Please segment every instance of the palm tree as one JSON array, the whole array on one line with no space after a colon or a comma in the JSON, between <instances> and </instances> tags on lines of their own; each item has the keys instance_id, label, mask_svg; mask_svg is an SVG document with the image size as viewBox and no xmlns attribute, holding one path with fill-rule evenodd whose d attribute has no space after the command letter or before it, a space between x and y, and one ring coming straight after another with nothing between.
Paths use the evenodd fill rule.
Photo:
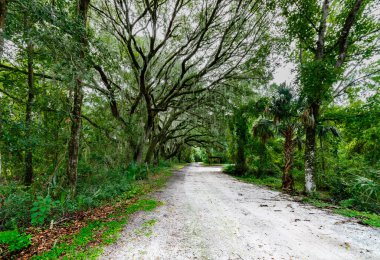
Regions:
<instances>
[{"instance_id":1,"label":"palm tree","mask_svg":"<svg viewBox=\"0 0 380 260\"><path fill-rule=\"evenodd\" d=\"M294 192L294 179L291 171L293 166L294 158L294 148L296 143L295 138L299 125L298 109L299 105L291 91L285 84L282 84L278 87L276 95L272 99L272 101L267 110L266 113L273 117L273 120L262 118L257 121L254 125L253 130L254 135L259 137L264 144L269 139L275 135L273 129L276 129L279 134L285 139L283 147L284 151L284 162L282 178L282 190L289 192Z\"/></svg>"},{"instance_id":2,"label":"palm tree","mask_svg":"<svg viewBox=\"0 0 380 260\"><path fill-rule=\"evenodd\" d=\"M274 137L274 135L273 126L274 122L266 118L259 118L261 119L257 120L253 127L253 135L260 138L261 142L264 144L266 144L269 139Z\"/></svg>"}]
</instances>

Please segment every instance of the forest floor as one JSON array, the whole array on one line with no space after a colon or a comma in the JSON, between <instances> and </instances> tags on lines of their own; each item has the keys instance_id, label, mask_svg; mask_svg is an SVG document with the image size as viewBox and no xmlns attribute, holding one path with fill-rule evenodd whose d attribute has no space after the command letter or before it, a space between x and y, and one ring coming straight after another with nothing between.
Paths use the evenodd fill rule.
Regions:
<instances>
[{"instance_id":1,"label":"forest floor","mask_svg":"<svg viewBox=\"0 0 380 260\"><path fill-rule=\"evenodd\" d=\"M331 259L380 259L380 229L358 224L355 220L334 214L329 210L323 210L307 204L299 202L287 195L258 186L238 181L222 172L222 166L203 166L199 164L192 164L175 173L165 188L153 194L154 198L161 201L163 205L150 212L138 212L132 217L117 242L105 248L100 259Z\"/></svg>"}]
</instances>

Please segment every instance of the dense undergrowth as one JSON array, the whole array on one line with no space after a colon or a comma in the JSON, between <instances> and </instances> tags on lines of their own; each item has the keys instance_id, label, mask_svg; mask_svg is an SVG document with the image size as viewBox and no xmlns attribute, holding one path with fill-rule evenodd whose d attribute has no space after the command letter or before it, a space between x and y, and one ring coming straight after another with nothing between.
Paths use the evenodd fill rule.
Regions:
<instances>
[{"instance_id":1,"label":"dense undergrowth","mask_svg":"<svg viewBox=\"0 0 380 260\"><path fill-rule=\"evenodd\" d=\"M100 172L93 173L91 177L81 174L78 184L77 196L71 197L65 192L59 192L52 188L45 190L27 189L23 187L10 184L1 188L1 204L0 213L1 225L3 230L0 234L0 242L3 256L10 256L19 254L26 247L24 254L28 254L28 247L38 242L31 237L43 230L53 229L65 225L69 225L65 229L70 230L69 226L74 225L78 218L86 222L81 229L77 230L79 233L70 234L68 238L63 239L64 242L56 244L50 252L40 256L44 259L56 258L63 254L77 258L86 257L78 253L86 249L88 244L101 240L100 244L113 241L112 236L117 231L126 223L127 216L137 210L151 207L144 204L153 202L139 202L129 205L125 211L124 207L130 200L163 185L166 179L170 174L172 168L179 168L167 162L162 162L157 166L152 166L131 164L126 168L111 169L104 173ZM101 217L91 218L92 212L96 215L96 209L105 207L104 214L99 213ZM88 222L80 215L89 216ZM55 239L63 240L59 236Z\"/></svg>"}]
</instances>

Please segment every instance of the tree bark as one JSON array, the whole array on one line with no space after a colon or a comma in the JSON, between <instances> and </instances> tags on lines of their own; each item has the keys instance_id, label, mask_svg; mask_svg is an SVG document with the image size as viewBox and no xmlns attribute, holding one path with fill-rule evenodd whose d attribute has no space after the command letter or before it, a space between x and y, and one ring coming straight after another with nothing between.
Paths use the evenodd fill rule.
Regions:
<instances>
[{"instance_id":1,"label":"tree bark","mask_svg":"<svg viewBox=\"0 0 380 260\"><path fill-rule=\"evenodd\" d=\"M148 109L147 113L148 113L147 123L146 124L144 138L145 141L149 142L148 150L145 156L145 163L150 163L156 146L158 142L156 141L153 135L154 125L154 121L155 115L152 111Z\"/></svg>"},{"instance_id":2,"label":"tree bark","mask_svg":"<svg viewBox=\"0 0 380 260\"><path fill-rule=\"evenodd\" d=\"M34 82L33 59L33 45L30 40L27 47L28 65L28 97L26 105L26 116L25 120L26 132L27 143L25 151L25 170L24 183L26 186L30 186L32 182L33 176L33 154L31 140L32 133L33 115L32 116L33 110L33 105L35 97L34 92Z\"/></svg>"},{"instance_id":3,"label":"tree bark","mask_svg":"<svg viewBox=\"0 0 380 260\"><path fill-rule=\"evenodd\" d=\"M306 133L305 156L305 193L309 194L313 193L316 189L315 179L316 167L316 135L317 133L316 128L318 123L320 106L317 102L313 102L310 107L311 113L314 123L306 126L305 129Z\"/></svg>"},{"instance_id":4,"label":"tree bark","mask_svg":"<svg viewBox=\"0 0 380 260\"><path fill-rule=\"evenodd\" d=\"M305 193L309 194L313 193L316 189L315 180L314 182L315 174L315 128L311 127L306 127L306 138L305 159Z\"/></svg>"},{"instance_id":5,"label":"tree bark","mask_svg":"<svg viewBox=\"0 0 380 260\"><path fill-rule=\"evenodd\" d=\"M284 146L284 154L285 162L283 170L282 187L283 190L287 192L293 192L294 190L294 181L293 176L291 172L293 166L294 158L294 146L293 137L294 133L293 128L292 126L289 126L286 130L284 134L285 139Z\"/></svg>"},{"instance_id":6,"label":"tree bark","mask_svg":"<svg viewBox=\"0 0 380 260\"><path fill-rule=\"evenodd\" d=\"M356 17L360 9L363 4L363 0L356 0L346 19L342 29L341 32L340 36L337 43L338 43L339 53L335 66L336 68L340 68L343 64L346 58L347 52L349 45L349 37L351 29L355 23Z\"/></svg>"},{"instance_id":7,"label":"tree bark","mask_svg":"<svg viewBox=\"0 0 380 260\"><path fill-rule=\"evenodd\" d=\"M81 130L81 113L83 98L83 83L80 74L75 82L73 104L73 108L71 112L71 132L70 139L68 147L68 156L67 173L68 183L71 190L72 196L74 196L76 191L77 175L77 171L79 155L80 136ZM79 0L78 7L78 16L81 21L84 29L86 28L87 16L90 0ZM83 61L85 57L85 50L84 50L87 45L87 40L86 33L79 36L79 43L81 46L80 57Z\"/></svg>"},{"instance_id":8,"label":"tree bark","mask_svg":"<svg viewBox=\"0 0 380 260\"><path fill-rule=\"evenodd\" d=\"M3 55L4 49L4 37L5 23L5 19L7 7L7 4L8 0L0 0L0 60L1 60Z\"/></svg>"},{"instance_id":9,"label":"tree bark","mask_svg":"<svg viewBox=\"0 0 380 260\"><path fill-rule=\"evenodd\" d=\"M145 157L145 162L149 164L151 163L152 157L154 155L158 142L155 140L151 140ZM154 139L153 137L152 139Z\"/></svg>"},{"instance_id":10,"label":"tree bark","mask_svg":"<svg viewBox=\"0 0 380 260\"><path fill-rule=\"evenodd\" d=\"M156 166L160 165L159 164L159 155L160 151L159 149L155 149L154 156L153 164Z\"/></svg>"},{"instance_id":11,"label":"tree bark","mask_svg":"<svg viewBox=\"0 0 380 260\"><path fill-rule=\"evenodd\" d=\"M133 143L132 141L133 146L132 144L133 152L133 161L139 163L143 162L142 161L143 144L142 143L139 139L136 143Z\"/></svg>"},{"instance_id":12,"label":"tree bark","mask_svg":"<svg viewBox=\"0 0 380 260\"><path fill-rule=\"evenodd\" d=\"M322 171L324 175L326 171L326 169L325 159L324 152L323 138L321 135L319 138L321 151L322 163Z\"/></svg>"},{"instance_id":13,"label":"tree bark","mask_svg":"<svg viewBox=\"0 0 380 260\"><path fill-rule=\"evenodd\" d=\"M4 36L5 22L6 8L7 4L7 0L0 0L0 61L1 61L3 56L4 50ZM2 140L3 136L2 133L2 117L3 109L2 111L3 106L2 102L2 98L0 96L0 180L2 176L2 149L3 145Z\"/></svg>"},{"instance_id":14,"label":"tree bark","mask_svg":"<svg viewBox=\"0 0 380 260\"><path fill-rule=\"evenodd\" d=\"M327 20L329 9L329 0L324 0L324 2L322 8L322 16L318 32L318 36L316 52L316 59L318 60L322 59L324 55L325 37L327 25Z\"/></svg>"},{"instance_id":15,"label":"tree bark","mask_svg":"<svg viewBox=\"0 0 380 260\"><path fill-rule=\"evenodd\" d=\"M75 193L75 189L77 180L77 170L79 154L80 135L81 125L81 108L83 100L82 83L80 79L76 79L76 84L74 90L74 100L73 108L71 114L71 119L72 123L71 126L71 132L68 150L68 159L67 172L68 182L73 193Z\"/></svg>"}]
</instances>

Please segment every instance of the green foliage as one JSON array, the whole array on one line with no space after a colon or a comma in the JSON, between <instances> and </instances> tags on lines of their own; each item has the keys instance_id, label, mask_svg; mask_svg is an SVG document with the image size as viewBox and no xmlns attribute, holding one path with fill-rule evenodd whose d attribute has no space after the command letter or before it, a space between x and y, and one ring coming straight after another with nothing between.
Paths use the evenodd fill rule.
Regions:
<instances>
[{"instance_id":1,"label":"green foliage","mask_svg":"<svg viewBox=\"0 0 380 260\"><path fill-rule=\"evenodd\" d=\"M125 213L130 214L132 214L138 211L142 210L147 211L151 211L156 208L159 204L157 201L153 200L140 200L130 206L125 210Z\"/></svg>"},{"instance_id":2,"label":"green foliage","mask_svg":"<svg viewBox=\"0 0 380 260\"><path fill-rule=\"evenodd\" d=\"M275 122L284 125L294 124L297 120L298 112L300 108L300 104L295 95L290 88L284 83L278 86L273 86L276 88L276 92L274 96L271 101L270 108L270 112L273 116Z\"/></svg>"},{"instance_id":3,"label":"green foliage","mask_svg":"<svg viewBox=\"0 0 380 260\"><path fill-rule=\"evenodd\" d=\"M301 69L301 80L303 87L301 94L305 97L307 97L307 101L310 103L314 102L318 102L321 100L325 100L331 98L331 92L333 83L337 81L337 73L334 65L324 61L314 60L307 62L303 63Z\"/></svg>"},{"instance_id":4,"label":"green foliage","mask_svg":"<svg viewBox=\"0 0 380 260\"><path fill-rule=\"evenodd\" d=\"M242 180L242 181L255 184L260 185L266 186L277 190L281 189L282 183L282 182L281 178L275 177L266 176L259 178L252 176L247 176L245 177L238 177L238 179Z\"/></svg>"},{"instance_id":5,"label":"green foliage","mask_svg":"<svg viewBox=\"0 0 380 260\"><path fill-rule=\"evenodd\" d=\"M0 210L0 225L7 229L11 229L17 226L26 226L30 221L30 209L32 205L33 197L31 193L23 190L14 186L7 186L3 185L2 188L2 194L1 198L2 198Z\"/></svg>"},{"instance_id":6,"label":"green foliage","mask_svg":"<svg viewBox=\"0 0 380 260\"><path fill-rule=\"evenodd\" d=\"M379 181L376 181L362 176L358 176L351 185L350 190L352 197L352 205L359 209L364 210L370 210L380 212L380 185ZM379 171L376 175L379 176ZM377 180L379 179L377 176Z\"/></svg>"},{"instance_id":7,"label":"green foliage","mask_svg":"<svg viewBox=\"0 0 380 260\"><path fill-rule=\"evenodd\" d=\"M134 163L132 163L128 166L127 171L127 173L133 178L131 179L139 180L147 179L149 170L147 166L148 165L143 165Z\"/></svg>"},{"instance_id":8,"label":"green foliage","mask_svg":"<svg viewBox=\"0 0 380 260\"><path fill-rule=\"evenodd\" d=\"M18 251L29 246L31 243L31 236L24 233L19 233L19 231L17 230L13 230L9 231L4 231L0 232L0 244L3 244L7 246L9 251L11 252Z\"/></svg>"},{"instance_id":9,"label":"green foliage","mask_svg":"<svg viewBox=\"0 0 380 260\"><path fill-rule=\"evenodd\" d=\"M223 167L223 172L228 173L226 174L234 175L236 170L235 165L232 164L228 164Z\"/></svg>"},{"instance_id":10,"label":"green foliage","mask_svg":"<svg viewBox=\"0 0 380 260\"><path fill-rule=\"evenodd\" d=\"M46 196L44 199L42 196L38 196L36 201L32 203L31 214L31 223L34 227L35 226L43 225L50 214L52 209L56 203L52 200L50 196Z\"/></svg>"},{"instance_id":11,"label":"green foliage","mask_svg":"<svg viewBox=\"0 0 380 260\"><path fill-rule=\"evenodd\" d=\"M190 158L191 162L204 162L206 163L208 159L207 154L207 152L203 149L199 147L196 147L191 149L191 153Z\"/></svg>"},{"instance_id":12,"label":"green foliage","mask_svg":"<svg viewBox=\"0 0 380 260\"><path fill-rule=\"evenodd\" d=\"M78 181L77 194L74 198L70 197L68 193L61 189L53 190L52 195L47 195L43 190L38 194L34 200L33 190L25 190L17 186L3 186L1 189L2 206L0 209L0 224L7 229L11 229L16 226L21 227L29 226L30 222L33 226L42 226L52 219L56 220L66 213L78 210L84 210L98 206L105 202L113 199L121 194L125 194L126 198L131 198L140 192L140 188L136 185L136 181L148 178L148 172L152 175L159 173L166 173L173 165L167 162L163 162L159 165L154 167L145 165L131 164L127 167L118 167L107 169L98 169L88 166L81 165L81 173Z\"/></svg>"}]
</instances>

